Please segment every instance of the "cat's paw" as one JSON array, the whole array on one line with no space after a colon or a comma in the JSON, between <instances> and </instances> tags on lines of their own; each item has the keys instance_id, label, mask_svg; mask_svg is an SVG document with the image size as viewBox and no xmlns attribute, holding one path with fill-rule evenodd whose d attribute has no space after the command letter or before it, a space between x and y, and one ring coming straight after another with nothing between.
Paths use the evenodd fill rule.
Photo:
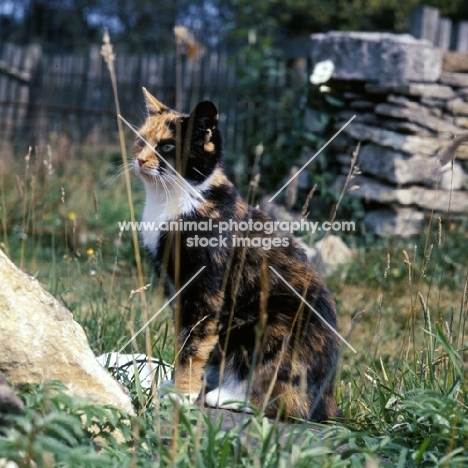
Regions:
<instances>
[{"instance_id":1,"label":"cat's paw","mask_svg":"<svg viewBox=\"0 0 468 468\"><path fill-rule=\"evenodd\" d=\"M183 405L191 404L195 403L198 398L199 393L184 394L178 393L173 380L164 380L161 384L158 390L159 398L167 398L178 404Z\"/></svg>"},{"instance_id":2,"label":"cat's paw","mask_svg":"<svg viewBox=\"0 0 468 468\"><path fill-rule=\"evenodd\" d=\"M237 411L243 411L247 413L253 413L252 409L246 401L245 394L240 388L235 389L237 392L232 389L217 388L217 389L211 391L205 395L205 404L210 407L234 410Z\"/></svg>"}]
</instances>

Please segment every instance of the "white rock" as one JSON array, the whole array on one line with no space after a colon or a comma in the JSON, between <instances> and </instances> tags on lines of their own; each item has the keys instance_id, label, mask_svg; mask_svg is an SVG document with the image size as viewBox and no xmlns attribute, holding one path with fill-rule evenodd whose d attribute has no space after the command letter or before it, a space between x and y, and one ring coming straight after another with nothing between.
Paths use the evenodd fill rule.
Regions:
<instances>
[{"instance_id":1,"label":"white rock","mask_svg":"<svg viewBox=\"0 0 468 468\"><path fill-rule=\"evenodd\" d=\"M464 188L467 179L467 175L464 171L461 165L456 160L453 164L449 163L442 167L440 170L441 175L439 183L439 188L443 190L460 190ZM468 206L467 209L468 212Z\"/></svg>"},{"instance_id":2,"label":"white rock","mask_svg":"<svg viewBox=\"0 0 468 468\"><path fill-rule=\"evenodd\" d=\"M468 73L458 73L442 72L442 73L439 79L439 82L455 87L463 88L464 87L468 87Z\"/></svg>"},{"instance_id":3,"label":"white rock","mask_svg":"<svg viewBox=\"0 0 468 468\"><path fill-rule=\"evenodd\" d=\"M366 174L370 174L379 178L397 185L418 184L423 184L434 188L438 182L438 187L444 190L459 190L463 188L466 176L460 164L456 160L453 165L453 174L452 171L452 165L448 164L442 167L438 158L418 155L408 157L402 153L391 150L377 145L368 144L361 147L358 157L357 163L361 171Z\"/></svg>"},{"instance_id":4,"label":"white rock","mask_svg":"<svg viewBox=\"0 0 468 468\"><path fill-rule=\"evenodd\" d=\"M67 386L69 393L80 397L89 398L101 404L110 404L133 415L133 409L130 398L121 385L99 364L90 348L85 334L81 326L73 320L72 314L58 301L41 287L38 281L18 269L0 249L0 282L2 286L0 290L0 369L13 384L37 383L48 380L59 380Z\"/></svg>"},{"instance_id":5,"label":"white rock","mask_svg":"<svg viewBox=\"0 0 468 468\"><path fill-rule=\"evenodd\" d=\"M405 135L389 130L385 130L375 126L368 125L353 122L342 131L357 141L366 142L371 142L375 144L411 155L421 154L420 155L434 156L440 148L450 140L444 140L440 138L428 137L423 137L415 135ZM468 145L461 145L457 150L456 155L458 159L468 159Z\"/></svg>"},{"instance_id":6,"label":"white rock","mask_svg":"<svg viewBox=\"0 0 468 468\"><path fill-rule=\"evenodd\" d=\"M356 80L383 83L395 83L420 81L425 82L435 82L440 76L442 64L441 53L427 41L418 40L407 34L398 35L386 33L366 32L341 32L333 31L326 34L311 34L312 46L311 54L313 63L329 60L333 61L334 67L333 78L341 80Z\"/></svg>"},{"instance_id":7,"label":"white rock","mask_svg":"<svg viewBox=\"0 0 468 468\"><path fill-rule=\"evenodd\" d=\"M319 241L315 243L313 247L306 246L306 250L309 260L314 266L320 275L327 276L331 275L348 263L353 259L353 252L344 242L340 237L330 234Z\"/></svg>"},{"instance_id":8,"label":"white rock","mask_svg":"<svg viewBox=\"0 0 468 468\"><path fill-rule=\"evenodd\" d=\"M413 205L425 210L432 210L439 212L466 213L468 210L468 192L459 190L454 191L439 189L431 189L415 186L399 189L364 176L358 176L353 179L352 183L355 188L347 193L350 196L363 199L366 203L373 202L377 202L381 204L395 204L408 207ZM337 180L333 187L335 191L341 192L346 177L340 176Z\"/></svg>"},{"instance_id":9,"label":"white rock","mask_svg":"<svg viewBox=\"0 0 468 468\"><path fill-rule=\"evenodd\" d=\"M381 237L393 236L406 237L417 234L423 229L424 213L408 208L399 208L394 210L390 209L385 209L372 211L365 215L364 223L377 235Z\"/></svg>"}]
</instances>

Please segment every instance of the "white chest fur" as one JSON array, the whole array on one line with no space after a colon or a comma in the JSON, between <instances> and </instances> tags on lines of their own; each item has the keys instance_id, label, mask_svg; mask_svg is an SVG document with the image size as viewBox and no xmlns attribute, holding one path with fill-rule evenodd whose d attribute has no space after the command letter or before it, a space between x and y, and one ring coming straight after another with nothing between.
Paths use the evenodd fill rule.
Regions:
<instances>
[{"instance_id":1,"label":"white chest fur","mask_svg":"<svg viewBox=\"0 0 468 468\"><path fill-rule=\"evenodd\" d=\"M157 250L161 233L159 227L162 223L177 219L182 216L192 214L203 204L204 200L201 195L204 190L210 186L211 182L211 176L198 186L186 187L188 186L181 187L177 184L167 184L164 188L161 183L153 183L145 182L146 197L142 220L142 234L143 242L146 248L153 252Z\"/></svg>"}]
</instances>

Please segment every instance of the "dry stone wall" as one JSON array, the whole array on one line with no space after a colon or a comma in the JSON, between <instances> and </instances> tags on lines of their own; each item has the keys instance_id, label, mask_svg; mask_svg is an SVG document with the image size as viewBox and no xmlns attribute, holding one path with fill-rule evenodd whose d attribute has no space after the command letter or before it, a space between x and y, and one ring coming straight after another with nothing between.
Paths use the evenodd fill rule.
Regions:
<instances>
[{"instance_id":1,"label":"dry stone wall","mask_svg":"<svg viewBox=\"0 0 468 468\"><path fill-rule=\"evenodd\" d=\"M312 59L315 64L330 59L334 65L333 77L320 89L340 97L346 105L337 112L336 130L340 129L351 117L356 116L334 143L335 158L344 175L336 184L337 190L344 184L344 176L349 170L352 153L360 141L361 146L357 162L361 173L353 181L354 189L349 195L363 200L366 207L366 225L379 235L409 235L421 231L425 217L433 210L442 217L450 212L454 216L468 213L468 144L460 144L455 151L449 151L454 138L468 132L468 55L446 57L429 43L407 35L332 32L312 35Z\"/></svg>"}]
</instances>

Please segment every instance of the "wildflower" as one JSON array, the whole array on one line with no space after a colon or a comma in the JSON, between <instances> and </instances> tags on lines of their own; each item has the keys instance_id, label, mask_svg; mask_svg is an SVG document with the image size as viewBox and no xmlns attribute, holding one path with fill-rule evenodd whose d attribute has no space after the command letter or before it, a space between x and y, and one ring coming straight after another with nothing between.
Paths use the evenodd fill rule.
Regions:
<instances>
[{"instance_id":1,"label":"wildflower","mask_svg":"<svg viewBox=\"0 0 468 468\"><path fill-rule=\"evenodd\" d=\"M330 60L326 60L324 61L318 62L315 66L313 71L309 78L311 83L315 85L319 85L328 81L332 77L334 70L334 63Z\"/></svg>"}]
</instances>

